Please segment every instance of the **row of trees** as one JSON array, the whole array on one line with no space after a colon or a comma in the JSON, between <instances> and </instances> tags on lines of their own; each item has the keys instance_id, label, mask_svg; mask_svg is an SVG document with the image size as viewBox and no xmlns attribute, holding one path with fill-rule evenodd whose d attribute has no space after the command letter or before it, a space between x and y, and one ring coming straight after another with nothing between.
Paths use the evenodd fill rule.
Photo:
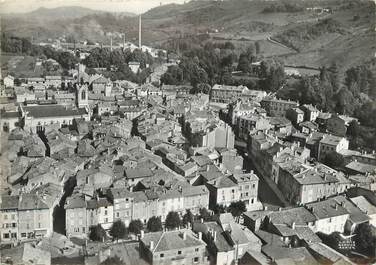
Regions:
<instances>
[{"instance_id":1,"label":"row of trees","mask_svg":"<svg viewBox=\"0 0 376 265\"><path fill-rule=\"evenodd\" d=\"M165 222L165 228L170 229L175 229L179 227L186 226L193 223L197 219L202 219L206 221L210 221L214 218L206 208L201 208L198 215L195 216L190 210L187 210L185 214L181 217L179 213L174 211L169 212L166 217ZM109 233L113 240L116 240L124 238L130 233L136 234L136 235L141 233L141 231L145 229L144 225L142 221L137 219L138 220L132 220L127 228L124 223L120 219L114 222L109 231ZM219 214L227 211L231 213L234 217L239 217L242 213L246 211L246 206L243 201L240 201L231 203L229 207L225 207L217 206L215 212ZM107 235L106 232L100 224L90 227L89 238L94 241L104 241ZM146 225L146 229L151 232L163 231L163 227L161 218L156 216L152 216L148 221Z\"/></svg>"}]
</instances>

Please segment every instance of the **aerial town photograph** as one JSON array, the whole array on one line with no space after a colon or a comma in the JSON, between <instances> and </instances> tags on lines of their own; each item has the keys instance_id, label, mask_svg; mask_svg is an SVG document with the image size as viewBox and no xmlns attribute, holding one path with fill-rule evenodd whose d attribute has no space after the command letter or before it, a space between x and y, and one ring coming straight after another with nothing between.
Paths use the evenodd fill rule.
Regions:
<instances>
[{"instance_id":1,"label":"aerial town photograph","mask_svg":"<svg viewBox=\"0 0 376 265\"><path fill-rule=\"evenodd\" d=\"M376 2L368 0L0 0L0 265L329 265L376 264Z\"/></svg>"}]
</instances>

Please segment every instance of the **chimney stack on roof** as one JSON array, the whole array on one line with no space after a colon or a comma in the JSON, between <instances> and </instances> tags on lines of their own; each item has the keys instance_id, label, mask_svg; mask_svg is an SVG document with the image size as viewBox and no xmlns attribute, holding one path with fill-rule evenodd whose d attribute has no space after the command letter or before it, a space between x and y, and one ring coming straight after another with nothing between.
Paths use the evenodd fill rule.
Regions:
<instances>
[{"instance_id":1,"label":"chimney stack on roof","mask_svg":"<svg viewBox=\"0 0 376 265\"><path fill-rule=\"evenodd\" d=\"M151 251L154 249L154 241L150 241L150 246L149 247Z\"/></svg>"},{"instance_id":2,"label":"chimney stack on roof","mask_svg":"<svg viewBox=\"0 0 376 265\"><path fill-rule=\"evenodd\" d=\"M140 239L143 239L144 237L144 230L141 230L140 233Z\"/></svg>"}]
</instances>

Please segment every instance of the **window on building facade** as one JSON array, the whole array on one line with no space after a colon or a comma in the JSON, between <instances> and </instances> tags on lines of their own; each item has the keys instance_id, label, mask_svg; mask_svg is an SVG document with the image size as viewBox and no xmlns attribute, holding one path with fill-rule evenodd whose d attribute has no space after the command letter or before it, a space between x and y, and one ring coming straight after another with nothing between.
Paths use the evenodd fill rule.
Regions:
<instances>
[{"instance_id":1,"label":"window on building facade","mask_svg":"<svg viewBox=\"0 0 376 265\"><path fill-rule=\"evenodd\" d=\"M194 257L194 260L193 258L194 263L198 263L199 261L199 257Z\"/></svg>"},{"instance_id":2,"label":"window on building facade","mask_svg":"<svg viewBox=\"0 0 376 265\"><path fill-rule=\"evenodd\" d=\"M178 252L178 255L181 255L182 253L182 251L180 249Z\"/></svg>"},{"instance_id":3,"label":"window on building facade","mask_svg":"<svg viewBox=\"0 0 376 265\"><path fill-rule=\"evenodd\" d=\"M3 236L4 239L9 239L9 233L4 233Z\"/></svg>"},{"instance_id":4,"label":"window on building facade","mask_svg":"<svg viewBox=\"0 0 376 265\"><path fill-rule=\"evenodd\" d=\"M164 253L161 253L160 256L161 258L164 257Z\"/></svg>"}]
</instances>

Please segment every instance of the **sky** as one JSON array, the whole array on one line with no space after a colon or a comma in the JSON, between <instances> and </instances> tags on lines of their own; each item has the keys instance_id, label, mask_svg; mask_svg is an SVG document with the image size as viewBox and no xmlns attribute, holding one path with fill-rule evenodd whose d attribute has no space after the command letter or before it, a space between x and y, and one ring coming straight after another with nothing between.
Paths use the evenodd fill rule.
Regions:
<instances>
[{"instance_id":1,"label":"sky","mask_svg":"<svg viewBox=\"0 0 376 265\"><path fill-rule=\"evenodd\" d=\"M114 12L123 12L142 13L154 7L158 6L162 3L163 4L176 3L181 4L189 0L0 0L0 13L23 13L32 11L41 7L50 8L54 8L62 6L79 6L97 10L100 10Z\"/></svg>"}]
</instances>

